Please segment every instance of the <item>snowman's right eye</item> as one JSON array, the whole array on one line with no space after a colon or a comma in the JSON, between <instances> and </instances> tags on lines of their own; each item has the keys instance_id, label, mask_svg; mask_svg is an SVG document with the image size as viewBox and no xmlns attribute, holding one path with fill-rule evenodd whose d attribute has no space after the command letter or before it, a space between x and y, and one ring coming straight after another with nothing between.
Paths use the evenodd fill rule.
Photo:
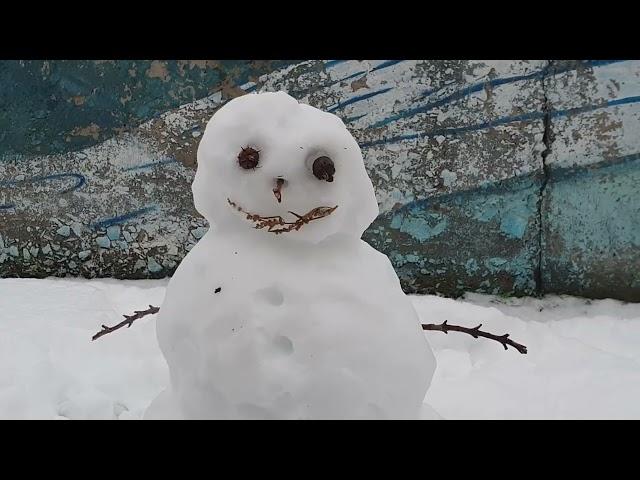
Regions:
<instances>
[{"instance_id":1,"label":"snowman's right eye","mask_svg":"<svg viewBox=\"0 0 640 480\"><path fill-rule=\"evenodd\" d=\"M240 152L237 156L239 165L244 169L255 169L259 162L259 151L251 147L245 147L247 148L242 148Z\"/></svg>"}]
</instances>

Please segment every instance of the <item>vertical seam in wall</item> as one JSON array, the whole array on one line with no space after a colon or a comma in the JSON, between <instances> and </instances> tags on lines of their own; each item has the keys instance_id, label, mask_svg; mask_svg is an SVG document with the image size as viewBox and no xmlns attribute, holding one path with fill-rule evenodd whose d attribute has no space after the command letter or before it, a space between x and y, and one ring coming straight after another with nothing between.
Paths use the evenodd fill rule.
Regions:
<instances>
[{"instance_id":1,"label":"vertical seam in wall","mask_svg":"<svg viewBox=\"0 0 640 480\"><path fill-rule=\"evenodd\" d=\"M538 256L535 274L536 294L541 297L545 292L542 272L543 264L543 217L543 208L545 192L549 178L549 172L546 160L552 149L553 135L551 120L551 114L552 108L547 93L547 81L554 67L553 60L549 60L545 68L541 77L543 97L543 143L545 147L541 154L542 172L542 177L538 197L537 211L538 219Z\"/></svg>"}]
</instances>

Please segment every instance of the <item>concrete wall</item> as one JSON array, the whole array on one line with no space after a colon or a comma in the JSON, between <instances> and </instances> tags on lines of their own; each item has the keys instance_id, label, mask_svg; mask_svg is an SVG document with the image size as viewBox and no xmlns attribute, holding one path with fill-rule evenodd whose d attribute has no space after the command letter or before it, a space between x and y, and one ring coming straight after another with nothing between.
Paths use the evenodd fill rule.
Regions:
<instances>
[{"instance_id":1,"label":"concrete wall","mask_svg":"<svg viewBox=\"0 0 640 480\"><path fill-rule=\"evenodd\" d=\"M193 208L190 189L198 140L208 119L227 99L256 90L286 90L296 98L340 115L360 143L382 212L363 238L391 257L406 291L459 294L466 290L512 295L557 292L640 301L640 178L640 138L640 61L378 61L246 61L0 62L0 276L82 275L142 278L167 276L208 228Z\"/></svg>"}]
</instances>

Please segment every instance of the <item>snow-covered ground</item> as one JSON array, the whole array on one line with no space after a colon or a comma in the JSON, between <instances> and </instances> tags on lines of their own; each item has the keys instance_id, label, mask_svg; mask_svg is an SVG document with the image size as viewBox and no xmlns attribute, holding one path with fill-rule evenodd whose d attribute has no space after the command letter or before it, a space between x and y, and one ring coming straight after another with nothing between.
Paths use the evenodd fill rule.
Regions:
<instances>
[{"instance_id":1,"label":"snow-covered ground","mask_svg":"<svg viewBox=\"0 0 640 480\"><path fill-rule=\"evenodd\" d=\"M445 419L482 419L547 418L551 419L640 418L640 304L628 304L611 300L591 301L569 297L550 296L544 299L504 299L481 295L468 295L464 300L454 300L430 296L412 296L413 301L424 323L440 323L444 320L469 327L482 323L483 329L497 334L510 333L514 340L527 345L530 353L523 355L512 349L505 351L498 343L457 333L425 332L436 354L438 366L426 399ZM0 279L0 418L78 419L95 418L137 419L168 381L167 367L157 345L153 315L136 321L130 329L122 329L92 342L90 337L99 330L101 324L113 325L121 321L121 315L162 303L167 281L137 281L62 279Z\"/></svg>"}]
</instances>

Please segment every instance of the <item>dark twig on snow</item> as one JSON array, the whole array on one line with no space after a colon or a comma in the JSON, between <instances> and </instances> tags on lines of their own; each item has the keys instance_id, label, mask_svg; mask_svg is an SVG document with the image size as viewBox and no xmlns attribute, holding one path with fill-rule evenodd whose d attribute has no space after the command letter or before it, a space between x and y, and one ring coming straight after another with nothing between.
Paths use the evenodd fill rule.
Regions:
<instances>
[{"instance_id":1,"label":"dark twig on snow","mask_svg":"<svg viewBox=\"0 0 640 480\"><path fill-rule=\"evenodd\" d=\"M92 337L92 341L93 341L126 325L128 329L135 320L139 319L147 315L156 314L161 308L149 305L149 309L142 311L135 311L133 315L123 315L126 319L113 327L109 327L105 325L102 325L102 330L97 333Z\"/></svg>"},{"instance_id":2,"label":"dark twig on snow","mask_svg":"<svg viewBox=\"0 0 640 480\"><path fill-rule=\"evenodd\" d=\"M508 349L507 345L511 346L517 350L522 354L527 354L527 347L515 342L508 338L510 334L506 334L499 336L479 330L482 324L480 324L474 328L470 328L454 325L449 325L446 320L441 324L422 324L422 329L425 330L440 331L446 334L450 331L454 331L466 333L474 337L474 338L483 337L497 341L502 344L505 350Z\"/></svg>"}]
</instances>

